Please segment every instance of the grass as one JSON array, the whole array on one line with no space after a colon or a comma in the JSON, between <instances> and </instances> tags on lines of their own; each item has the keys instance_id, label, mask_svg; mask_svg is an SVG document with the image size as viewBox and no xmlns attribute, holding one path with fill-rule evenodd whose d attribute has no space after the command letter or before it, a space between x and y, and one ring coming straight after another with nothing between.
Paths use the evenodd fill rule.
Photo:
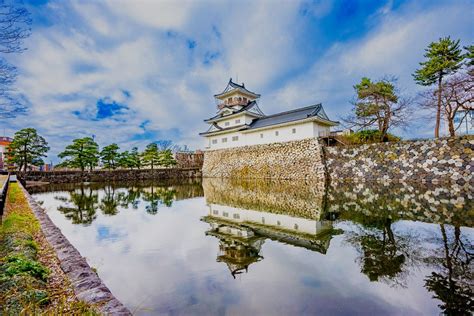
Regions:
<instances>
[{"instance_id":1,"label":"grass","mask_svg":"<svg viewBox=\"0 0 474 316\"><path fill-rule=\"evenodd\" d=\"M53 286L54 273L46 265L54 253L42 234L39 223L32 211L25 196L17 183L12 183L8 190L5 214L0 230L0 315L39 315L43 314L54 315L98 315L93 307L72 297L63 283Z\"/></svg>"}]
</instances>

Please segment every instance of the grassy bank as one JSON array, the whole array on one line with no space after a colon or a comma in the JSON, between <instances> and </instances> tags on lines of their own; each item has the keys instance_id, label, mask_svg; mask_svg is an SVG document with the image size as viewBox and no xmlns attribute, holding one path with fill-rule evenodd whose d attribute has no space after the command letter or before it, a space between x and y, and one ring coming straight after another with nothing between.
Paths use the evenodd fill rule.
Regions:
<instances>
[{"instance_id":1,"label":"grassy bank","mask_svg":"<svg viewBox=\"0 0 474 316\"><path fill-rule=\"evenodd\" d=\"M45 239L41 231L39 223L35 217L22 190L17 183L12 183L8 191L7 202L0 231L0 301L1 305L0 314L14 315L21 314L96 314L92 308L76 299L68 280L60 268L57 257Z\"/></svg>"}]
</instances>

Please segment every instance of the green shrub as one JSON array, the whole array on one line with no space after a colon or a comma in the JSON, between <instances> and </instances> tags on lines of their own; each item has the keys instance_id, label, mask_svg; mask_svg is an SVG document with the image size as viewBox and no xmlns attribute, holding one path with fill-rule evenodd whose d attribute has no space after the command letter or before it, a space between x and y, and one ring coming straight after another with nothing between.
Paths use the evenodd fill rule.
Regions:
<instances>
[{"instance_id":1,"label":"green shrub","mask_svg":"<svg viewBox=\"0 0 474 316\"><path fill-rule=\"evenodd\" d=\"M347 135L343 136L345 143L352 144L365 144L376 143L381 142L381 133L377 130L363 130ZM392 142L400 141L401 138L389 133L386 137L385 141Z\"/></svg>"},{"instance_id":2,"label":"green shrub","mask_svg":"<svg viewBox=\"0 0 474 316\"><path fill-rule=\"evenodd\" d=\"M5 275L12 276L20 274L27 274L32 276L45 282L49 274L49 270L37 261L32 260L28 259L21 255L10 255L5 258L6 260Z\"/></svg>"}]
</instances>

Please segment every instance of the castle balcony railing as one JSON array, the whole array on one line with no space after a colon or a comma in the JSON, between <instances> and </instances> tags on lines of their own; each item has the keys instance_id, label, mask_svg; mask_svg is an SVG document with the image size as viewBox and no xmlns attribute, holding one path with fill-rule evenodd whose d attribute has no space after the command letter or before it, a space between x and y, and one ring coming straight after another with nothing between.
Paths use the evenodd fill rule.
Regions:
<instances>
[{"instance_id":1,"label":"castle balcony railing","mask_svg":"<svg viewBox=\"0 0 474 316\"><path fill-rule=\"evenodd\" d=\"M241 101L233 101L229 102L229 101L221 103L220 102L217 106L218 109L221 109L227 106L246 106L248 101L239 100Z\"/></svg>"}]
</instances>

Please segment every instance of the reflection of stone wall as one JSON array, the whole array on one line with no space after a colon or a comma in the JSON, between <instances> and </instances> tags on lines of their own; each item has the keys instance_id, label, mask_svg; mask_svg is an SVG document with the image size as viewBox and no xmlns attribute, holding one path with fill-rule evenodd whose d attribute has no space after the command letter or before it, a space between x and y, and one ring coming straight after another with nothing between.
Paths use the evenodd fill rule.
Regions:
<instances>
[{"instance_id":1,"label":"reflection of stone wall","mask_svg":"<svg viewBox=\"0 0 474 316\"><path fill-rule=\"evenodd\" d=\"M324 166L322 162L322 148L316 139L308 139L306 140L269 144L239 147L230 149L226 149L207 151L205 153L203 172L204 177L258 178L293 179L313 179L324 178Z\"/></svg>"},{"instance_id":2,"label":"reflection of stone wall","mask_svg":"<svg viewBox=\"0 0 474 316\"><path fill-rule=\"evenodd\" d=\"M326 155L328 172L331 180L394 180L426 182L456 182L460 184L473 181L474 163L474 135L461 137L399 142L346 147L329 147L325 149Z\"/></svg>"},{"instance_id":3,"label":"reflection of stone wall","mask_svg":"<svg viewBox=\"0 0 474 316\"><path fill-rule=\"evenodd\" d=\"M309 183L278 181L250 180L246 181L241 181L226 179L203 179L204 194L206 198L207 203L217 204L258 211L262 211L279 214L283 214L295 217L318 219L324 207L324 182Z\"/></svg>"},{"instance_id":4,"label":"reflection of stone wall","mask_svg":"<svg viewBox=\"0 0 474 316\"><path fill-rule=\"evenodd\" d=\"M461 185L454 184L447 186L439 186L424 184L413 185L404 183L355 183L333 182L328 190L327 210L333 213L343 214L344 219L365 221L371 218L389 218L393 220L411 220L432 223L444 223L459 226L474 227L474 193L469 184Z\"/></svg>"}]
</instances>

